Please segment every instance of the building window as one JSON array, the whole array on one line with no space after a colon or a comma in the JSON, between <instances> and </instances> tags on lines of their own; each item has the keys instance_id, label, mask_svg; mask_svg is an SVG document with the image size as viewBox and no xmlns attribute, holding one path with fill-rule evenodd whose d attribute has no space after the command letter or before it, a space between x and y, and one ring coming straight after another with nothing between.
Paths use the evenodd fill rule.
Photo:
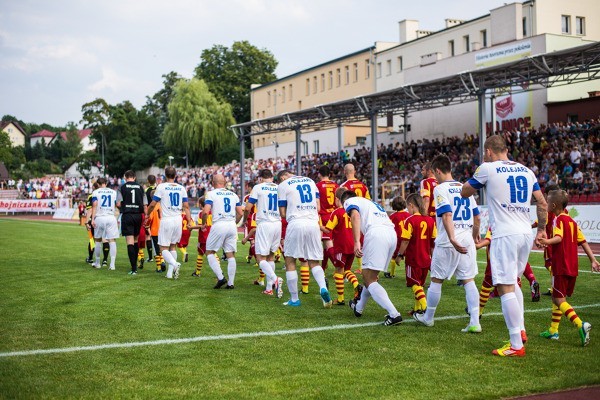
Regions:
<instances>
[{"instance_id":1,"label":"building window","mask_svg":"<svg viewBox=\"0 0 600 400\"><path fill-rule=\"evenodd\" d=\"M286 88L284 85L282 88L282 93L281 95L282 99L282 103L285 103L286 101Z\"/></svg>"},{"instance_id":2,"label":"building window","mask_svg":"<svg viewBox=\"0 0 600 400\"><path fill-rule=\"evenodd\" d=\"M319 154L320 152L319 140L314 140L313 143L313 147L314 151L312 151L316 154Z\"/></svg>"},{"instance_id":3,"label":"building window","mask_svg":"<svg viewBox=\"0 0 600 400\"><path fill-rule=\"evenodd\" d=\"M293 87L291 83L289 86L289 101L292 101L293 99Z\"/></svg>"},{"instance_id":4,"label":"building window","mask_svg":"<svg viewBox=\"0 0 600 400\"><path fill-rule=\"evenodd\" d=\"M337 69L336 70L336 86L339 87L340 87L341 83L341 69L339 68Z\"/></svg>"},{"instance_id":5,"label":"building window","mask_svg":"<svg viewBox=\"0 0 600 400\"><path fill-rule=\"evenodd\" d=\"M585 17L576 17L576 34L579 35L585 35Z\"/></svg>"},{"instance_id":6,"label":"building window","mask_svg":"<svg viewBox=\"0 0 600 400\"><path fill-rule=\"evenodd\" d=\"M376 66L376 76L377 78L381 78L382 70L382 66L380 61Z\"/></svg>"},{"instance_id":7,"label":"building window","mask_svg":"<svg viewBox=\"0 0 600 400\"><path fill-rule=\"evenodd\" d=\"M354 63L353 65L354 73L354 82L358 82L359 76L358 63Z\"/></svg>"},{"instance_id":8,"label":"building window","mask_svg":"<svg viewBox=\"0 0 600 400\"><path fill-rule=\"evenodd\" d=\"M562 33L565 34L570 34L571 30L570 25L570 16L568 15L562 15L561 17L561 21Z\"/></svg>"},{"instance_id":9,"label":"building window","mask_svg":"<svg viewBox=\"0 0 600 400\"><path fill-rule=\"evenodd\" d=\"M328 88L328 89L332 89L333 87L333 71L329 71L328 76L329 81Z\"/></svg>"},{"instance_id":10,"label":"building window","mask_svg":"<svg viewBox=\"0 0 600 400\"><path fill-rule=\"evenodd\" d=\"M392 62L391 60L387 60L386 63L386 74L387 76L391 75L392 71Z\"/></svg>"},{"instance_id":11,"label":"building window","mask_svg":"<svg viewBox=\"0 0 600 400\"><path fill-rule=\"evenodd\" d=\"M482 47L487 47L487 32L486 30L482 30L481 32L480 30L481 42Z\"/></svg>"},{"instance_id":12,"label":"building window","mask_svg":"<svg viewBox=\"0 0 600 400\"><path fill-rule=\"evenodd\" d=\"M306 80L306 96L310 95L310 80L308 77Z\"/></svg>"},{"instance_id":13,"label":"building window","mask_svg":"<svg viewBox=\"0 0 600 400\"><path fill-rule=\"evenodd\" d=\"M273 92L273 105L276 106L277 104L277 92L276 88Z\"/></svg>"},{"instance_id":14,"label":"building window","mask_svg":"<svg viewBox=\"0 0 600 400\"><path fill-rule=\"evenodd\" d=\"M303 149L303 151L304 155L308 155L309 154L308 151L308 142L304 141L302 141Z\"/></svg>"},{"instance_id":15,"label":"building window","mask_svg":"<svg viewBox=\"0 0 600 400\"><path fill-rule=\"evenodd\" d=\"M313 93L317 93L318 85L318 83L317 76L314 76L313 79Z\"/></svg>"},{"instance_id":16,"label":"building window","mask_svg":"<svg viewBox=\"0 0 600 400\"><path fill-rule=\"evenodd\" d=\"M267 105L269 108L271 104L271 93L269 90L267 93L268 98Z\"/></svg>"},{"instance_id":17,"label":"building window","mask_svg":"<svg viewBox=\"0 0 600 400\"><path fill-rule=\"evenodd\" d=\"M450 40L449 42L448 40L448 52L450 56L454 56L455 55L455 51L454 40Z\"/></svg>"},{"instance_id":18,"label":"building window","mask_svg":"<svg viewBox=\"0 0 600 400\"><path fill-rule=\"evenodd\" d=\"M324 91L325 89L325 74L323 74L325 73L321 74L321 91Z\"/></svg>"},{"instance_id":19,"label":"building window","mask_svg":"<svg viewBox=\"0 0 600 400\"><path fill-rule=\"evenodd\" d=\"M524 17L522 19L522 32L524 37L526 37L528 35L527 30L527 19L528 18Z\"/></svg>"},{"instance_id":20,"label":"building window","mask_svg":"<svg viewBox=\"0 0 600 400\"><path fill-rule=\"evenodd\" d=\"M260 114L258 111L256 114L256 119L260 119Z\"/></svg>"},{"instance_id":21,"label":"building window","mask_svg":"<svg viewBox=\"0 0 600 400\"><path fill-rule=\"evenodd\" d=\"M298 102L298 110L302 110L302 102L300 99Z\"/></svg>"},{"instance_id":22,"label":"building window","mask_svg":"<svg viewBox=\"0 0 600 400\"><path fill-rule=\"evenodd\" d=\"M369 79L370 77L370 60L368 59L366 60L365 61L365 79Z\"/></svg>"},{"instance_id":23,"label":"building window","mask_svg":"<svg viewBox=\"0 0 600 400\"><path fill-rule=\"evenodd\" d=\"M398 62L397 72L399 72L403 71L403 58L400 56L401 57L397 57L397 64Z\"/></svg>"},{"instance_id":24,"label":"building window","mask_svg":"<svg viewBox=\"0 0 600 400\"><path fill-rule=\"evenodd\" d=\"M467 36L463 36L463 37L465 52L469 52L470 50L470 40L469 35L465 35Z\"/></svg>"},{"instance_id":25,"label":"building window","mask_svg":"<svg viewBox=\"0 0 600 400\"><path fill-rule=\"evenodd\" d=\"M346 85L350 83L350 70L349 66L345 66L345 83Z\"/></svg>"}]
</instances>

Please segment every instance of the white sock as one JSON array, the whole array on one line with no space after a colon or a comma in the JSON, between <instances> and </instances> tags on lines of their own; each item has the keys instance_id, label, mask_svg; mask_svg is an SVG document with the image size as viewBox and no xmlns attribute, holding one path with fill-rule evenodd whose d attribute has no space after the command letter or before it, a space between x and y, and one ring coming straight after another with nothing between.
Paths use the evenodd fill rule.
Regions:
<instances>
[{"instance_id":1,"label":"white sock","mask_svg":"<svg viewBox=\"0 0 600 400\"><path fill-rule=\"evenodd\" d=\"M479 325L479 292L476 285L474 281L471 281L464 285L467 304L468 309L470 314L470 326L475 326Z\"/></svg>"},{"instance_id":2,"label":"white sock","mask_svg":"<svg viewBox=\"0 0 600 400\"><path fill-rule=\"evenodd\" d=\"M369 285L369 291L374 301L387 311L390 317L393 318L399 316L400 314L395 307L391 301L386 291L378 282L374 282Z\"/></svg>"},{"instance_id":3,"label":"white sock","mask_svg":"<svg viewBox=\"0 0 600 400\"><path fill-rule=\"evenodd\" d=\"M110 262L110 267L113 268L115 267L115 263L117 252L117 247L116 242L109 242L109 252L111 261Z\"/></svg>"},{"instance_id":4,"label":"white sock","mask_svg":"<svg viewBox=\"0 0 600 400\"><path fill-rule=\"evenodd\" d=\"M210 267L218 279L218 280L222 280L224 277L220 264L219 260L217 258L216 254L211 254L207 255L207 260Z\"/></svg>"},{"instance_id":5,"label":"white sock","mask_svg":"<svg viewBox=\"0 0 600 400\"><path fill-rule=\"evenodd\" d=\"M236 259L234 257L227 259L228 263L227 265L228 275L228 284L229 286L233 286L234 284L236 272Z\"/></svg>"},{"instance_id":6,"label":"white sock","mask_svg":"<svg viewBox=\"0 0 600 400\"><path fill-rule=\"evenodd\" d=\"M170 250L170 254L171 254L173 258L175 263L177 263L177 261L178 255L176 250L172 250L171 252Z\"/></svg>"},{"instance_id":7,"label":"white sock","mask_svg":"<svg viewBox=\"0 0 600 400\"><path fill-rule=\"evenodd\" d=\"M365 308L369 298L371 297L371 295L367 287L365 286L361 292L361 296L357 304L356 305L356 310L361 313L362 313Z\"/></svg>"},{"instance_id":8,"label":"white sock","mask_svg":"<svg viewBox=\"0 0 600 400\"><path fill-rule=\"evenodd\" d=\"M277 278L274 272L275 271L271 269L271 266L269 262L265 260L261 260L259 264L260 269L262 270L266 277L266 290L271 290L271 288L274 282Z\"/></svg>"},{"instance_id":9,"label":"white sock","mask_svg":"<svg viewBox=\"0 0 600 400\"><path fill-rule=\"evenodd\" d=\"M523 347L520 330L520 308L514 291L501 296L501 300L502 310L509 333L511 345L513 349L518 350Z\"/></svg>"},{"instance_id":10,"label":"white sock","mask_svg":"<svg viewBox=\"0 0 600 400\"><path fill-rule=\"evenodd\" d=\"M424 317L426 321L433 321L436 309L439 303L441 298L442 288L442 283L437 283L432 281L429 288L427 292L427 308Z\"/></svg>"},{"instance_id":11,"label":"white sock","mask_svg":"<svg viewBox=\"0 0 600 400\"><path fill-rule=\"evenodd\" d=\"M296 270L292 271L286 271L286 278L288 289L290 293L292 302L293 301L295 301L299 300L298 293L298 289L297 285L298 281L298 275Z\"/></svg>"},{"instance_id":12,"label":"white sock","mask_svg":"<svg viewBox=\"0 0 600 400\"><path fill-rule=\"evenodd\" d=\"M311 269L313 277L314 277L318 285L320 290L324 288L326 288L325 277L324 270L319 264Z\"/></svg>"},{"instance_id":13,"label":"white sock","mask_svg":"<svg viewBox=\"0 0 600 400\"><path fill-rule=\"evenodd\" d=\"M524 321L524 302L523 293L521 289L518 285L515 285L515 294L520 307L520 321L519 326L521 330L525 330Z\"/></svg>"},{"instance_id":14,"label":"white sock","mask_svg":"<svg viewBox=\"0 0 600 400\"><path fill-rule=\"evenodd\" d=\"M100 242L96 242L95 245L95 249L94 253L96 262L94 263L98 266L100 266L101 265L100 260L102 253L102 243Z\"/></svg>"}]
</instances>

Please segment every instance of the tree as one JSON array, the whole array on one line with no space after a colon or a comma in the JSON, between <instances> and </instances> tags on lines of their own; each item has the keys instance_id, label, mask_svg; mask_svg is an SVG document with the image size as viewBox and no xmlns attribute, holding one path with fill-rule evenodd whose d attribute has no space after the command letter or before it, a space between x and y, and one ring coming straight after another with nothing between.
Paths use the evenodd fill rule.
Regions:
<instances>
[{"instance_id":1,"label":"tree","mask_svg":"<svg viewBox=\"0 0 600 400\"><path fill-rule=\"evenodd\" d=\"M13 154L12 147L9 135L5 131L0 131L0 161L4 163L7 167L10 171L9 165L13 164Z\"/></svg>"},{"instance_id":2,"label":"tree","mask_svg":"<svg viewBox=\"0 0 600 400\"><path fill-rule=\"evenodd\" d=\"M179 152L186 148L189 156L191 162L206 163L214 160L216 152L221 148L235 142L235 137L228 127L235 123L230 105L218 101L209 90L205 82L197 79L181 80L176 83L174 96L168 107L170 121L165 129L164 138L165 145L170 149Z\"/></svg>"},{"instance_id":3,"label":"tree","mask_svg":"<svg viewBox=\"0 0 600 400\"><path fill-rule=\"evenodd\" d=\"M221 45L216 45L209 49L203 51L201 55L201 63L195 68L195 77L205 81L209 89L220 101L229 103L232 107L234 119L239 123L250 121L250 85L268 83L277 79L274 72L278 64L272 53L265 49L259 49L246 41L238 41L233 43L231 49Z\"/></svg>"},{"instance_id":4,"label":"tree","mask_svg":"<svg viewBox=\"0 0 600 400\"><path fill-rule=\"evenodd\" d=\"M84 128L89 128L93 131L90 136L92 141L96 144L97 151L102 152L103 148L103 144L106 145L106 136L108 134L110 117L110 108L107 102L103 98L98 98L90 102L86 103L82 106L82 118L81 122ZM107 152L105 148L103 152Z\"/></svg>"}]
</instances>

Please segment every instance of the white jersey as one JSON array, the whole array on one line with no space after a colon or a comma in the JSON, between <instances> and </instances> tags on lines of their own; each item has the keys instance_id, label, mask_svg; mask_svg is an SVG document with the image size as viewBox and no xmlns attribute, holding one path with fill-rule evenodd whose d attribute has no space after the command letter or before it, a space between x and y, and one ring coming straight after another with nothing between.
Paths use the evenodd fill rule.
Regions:
<instances>
[{"instance_id":1,"label":"white jersey","mask_svg":"<svg viewBox=\"0 0 600 400\"><path fill-rule=\"evenodd\" d=\"M261 221L274 222L281 220L278 207L278 187L275 183L265 182L254 186L247 201L256 206L256 220L259 224Z\"/></svg>"},{"instance_id":2,"label":"white jersey","mask_svg":"<svg viewBox=\"0 0 600 400\"><path fill-rule=\"evenodd\" d=\"M279 184L278 189L278 207L286 207L286 219L289 223L295 219L305 219L318 221L319 219L317 204L319 197L319 193L315 183L312 179L306 177L294 176Z\"/></svg>"},{"instance_id":3,"label":"white jersey","mask_svg":"<svg viewBox=\"0 0 600 400\"><path fill-rule=\"evenodd\" d=\"M92 194L92 202L97 201L97 205L95 217L111 215L109 216L115 216L116 199L117 201L117 194L115 190L108 188L100 188L95 190Z\"/></svg>"},{"instance_id":4,"label":"white jersey","mask_svg":"<svg viewBox=\"0 0 600 400\"><path fill-rule=\"evenodd\" d=\"M358 197L352 197L346 200L343 205L345 210L349 215L351 210L357 210L359 213L361 221L361 232L365 235L372 229L387 228L385 227L391 228L393 233L394 226L384 208L379 204L365 198L356 196Z\"/></svg>"},{"instance_id":5,"label":"white jersey","mask_svg":"<svg viewBox=\"0 0 600 400\"><path fill-rule=\"evenodd\" d=\"M516 162L508 161L496 161L481 164L468 182L473 188L478 189L485 187L489 205L490 225L494 238L518 234L531 234L530 209L532 193L540 188L534 173L528 168Z\"/></svg>"},{"instance_id":6,"label":"white jersey","mask_svg":"<svg viewBox=\"0 0 600 400\"><path fill-rule=\"evenodd\" d=\"M166 218L181 217L183 209L183 204L188 202L186 189L183 186L172 182L165 182L167 183L162 183L157 186L153 199L155 201L160 202L162 218Z\"/></svg>"},{"instance_id":7,"label":"white jersey","mask_svg":"<svg viewBox=\"0 0 600 400\"><path fill-rule=\"evenodd\" d=\"M438 184L433 191L436 207L436 216L437 236L435 240L435 245L442 247L452 247L448 234L443 224L442 216L446 213L451 212L455 238L461 243L465 245L472 239L473 219L479 212L477 205L473 197L465 198L461 197L462 184L456 181L445 181Z\"/></svg>"},{"instance_id":8,"label":"white jersey","mask_svg":"<svg viewBox=\"0 0 600 400\"><path fill-rule=\"evenodd\" d=\"M208 192L205 197L205 204L211 205L212 222L214 226L217 222L233 221L235 224L236 218L236 206L241 206L239 198L235 193L223 188L219 188Z\"/></svg>"}]
</instances>

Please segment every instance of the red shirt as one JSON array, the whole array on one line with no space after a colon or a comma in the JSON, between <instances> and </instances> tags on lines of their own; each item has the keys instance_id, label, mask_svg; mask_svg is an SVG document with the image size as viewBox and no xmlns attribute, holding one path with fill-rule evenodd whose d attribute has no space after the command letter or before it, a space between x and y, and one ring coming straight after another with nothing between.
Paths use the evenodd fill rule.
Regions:
<instances>
[{"instance_id":1,"label":"red shirt","mask_svg":"<svg viewBox=\"0 0 600 400\"><path fill-rule=\"evenodd\" d=\"M344 254L352 254L354 251L354 241L352 231L352 226L349 217L344 208L338 208L332 212L330 218L325 227L331 231L331 235L336 252Z\"/></svg>"},{"instance_id":2,"label":"red shirt","mask_svg":"<svg viewBox=\"0 0 600 400\"><path fill-rule=\"evenodd\" d=\"M251 210L247 215L247 219L245 222L245 229L246 235L252 228L252 221L256 212L256 205L254 205ZM250 195L251 194L246 194L243 200L244 205L248 203Z\"/></svg>"},{"instance_id":3,"label":"red shirt","mask_svg":"<svg viewBox=\"0 0 600 400\"><path fill-rule=\"evenodd\" d=\"M428 197L430 202L429 207L427 211L429 216L435 217L436 213L435 212L435 203L433 193L434 189L437 185L437 180L434 178L426 178L421 181L420 186L420 193L423 198Z\"/></svg>"},{"instance_id":4,"label":"red shirt","mask_svg":"<svg viewBox=\"0 0 600 400\"><path fill-rule=\"evenodd\" d=\"M437 230L433 218L416 213L408 217L402 224L402 240L408 240L409 243L405 253L406 265L411 267L420 268L430 268L431 264L431 251L433 247L434 240L437 235Z\"/></svg>"},{"instance_id":5,"label":"red shirt","mask_svg":"<svg viewBox=\"0 0 600 400\"><path fill-rule=\"evenodd\" d=\"M410 215L406 210L401 210L403 211L397 211L390 215L390 219L394 225L394 228L399 242L401 238L402 228L402 222L406 220Z\"/></svg>"},{"instance_id":6,"label":"red shirt","mask_svg":"<svg viewBox=\"0 0 600 400\"><path fill-rule=\"evenodd\" d=\"M363 197L370 200L371 198L368 189L366 185L360 181L356 179L352 179L344 182L341 186L350 190L354 191L357 196L362 197Z\"/></svg>"},{"instance_id":7,"label":"red shirt","mask_svg":"<svg viewBox=\"0 0 600 400\"><path fill-rule=\"evenodd\" d=\"M578 276L578 244L584 243L586 240L576 222L565 212L556 217L553 224L554 228L553 232L554 236L560 236L562 239L560 243L552 245L552 275L563 275L575 277Z\"/></svg>"},{"instance_id":8,"label":"red shirt","mask_svg":"<svg viewBox=\"0 0 600 400\"><path fill-rule=\"evenodd\" d=\"M316 183L319 193L320 208L319 215L329 215L336 209L335 202L335 193L339 186L334 182L330 180L322 180Z\"/></svg>"},{"instance_id":9,"label":"red shirt","mask_svg":"<svg viewBox=\"0 0 600 400\"><path fill-rule=\"evenodd\" d=\"M199 232L198 237L198 243L206 243L208 235L209 235L212 224L212 213L207 216L206 224L206 228L204 231L200 229L197 231ZM202 224L202 223L201 213L198 218L198 225Z\"/></svg>"}]
</instances>

